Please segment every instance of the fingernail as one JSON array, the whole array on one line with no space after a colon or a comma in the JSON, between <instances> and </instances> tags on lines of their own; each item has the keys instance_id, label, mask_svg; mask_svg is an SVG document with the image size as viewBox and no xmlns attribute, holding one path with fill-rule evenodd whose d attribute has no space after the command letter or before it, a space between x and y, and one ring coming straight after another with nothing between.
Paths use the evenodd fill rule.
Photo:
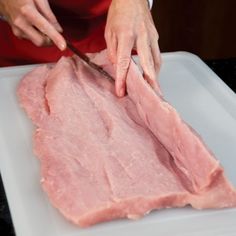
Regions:
<instances>
[{"instance_id":1,"label":"fingernail","mask_svg":"<svg viewBox=\"0 0 236 236\"><path fill-rule=\"evenodd\" d=\"M66 44L65 43L61 43L59 46L59 47L61 51L65 50L66 46Z\"/></svg>"}]
</instances>

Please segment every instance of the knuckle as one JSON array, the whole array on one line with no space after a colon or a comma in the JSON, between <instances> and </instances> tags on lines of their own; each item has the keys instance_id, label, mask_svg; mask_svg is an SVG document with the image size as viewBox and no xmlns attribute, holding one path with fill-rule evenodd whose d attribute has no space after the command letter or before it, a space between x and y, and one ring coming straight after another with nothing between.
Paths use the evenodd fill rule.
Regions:
<instances>
[{"instance_id":1,"label":"knuckle","mask_svg":"<svg viewBox=\"0 0 236 236\"><path fill-rule=\"evenodd\" d=\"M144 22L140 24L139 30L141 34L147 34L147 28L145 23Z\"/></svg>"},{"instance_id":2,"label":"knuckle","mask_svg":"<svg viewBox=\"0 0 236 236\"><path fill-rule=\"evenodd\" d=\"M44 42L45 41L41 38L42 39L35 39L33 42L36 46L41 47L39 46L43 46Z\"/></svg>"},{"instance_id":3,"label":"knuckle","mask_svg":"<svg viewBox=\"0 0 236 236\"><path fill-rule=\"evenodd\" d=\"M125 38L126 36L127 40L131 40L134 39L134 35L135 36L133 31L132 30L128 30L125 34Z\"/></svg>"},{"instance_id":4,"label":"knuckle","mask_svg":"<svg viewBox=\"0 0 236 236\"><path fill-rule=\"evenodd\" d=\"M116 34L126 34L126 32L128 32L132 31L133 28L130 26L126 24L121 23L118 25L114 26L114 31L118 33Z\"/></svg>"},{"instance_id":5,"label":"knuckle","mask_svg":"<svg viewBox=\"0 0 236 236\"><path fill-rule=\"evenodd\" d=\"M159 38L159 35L155 27L154 26L151 30L151 37L156 40L160 39Z\"/></svg>"},{"instance_id":6,"label":"knuckle","mask_svg":"<svg viewBox=\"0 0 236 236\"><path fill-rule=\"evenodd\" d=\"M43 43L38 41L35 41L34 44L38 47L44 46L43 45Z\"/></svg>"},{"instance_id":7,"label":"knuckle","mask_svg":"<svg viewBox=\"0 0 236 236\"><path fill-rule=\"evenodd\" d=\"M12 21L13 25L18 27L21 26L22 22L22 18L19 16L17 16L13 21L13 23Z\"/></svg>"},{"instance_id":8,"label":"knuckle","mask_svg":"<svg viewBox=\"0 0 236 236\"><path fill-rule=\"evenodd\" d=\"M12 30L14 35L17 37L21 37L21 35L20 31L14 28Z\"/></svg>"},{"instance_id":9,"label":"knuckle","mask_svg":"<svg viewBox=\"0 0 236 236\"><path fill-rule=\"evenodd\" d=\"M141 36L140 37L144 40L148 40L148 34L146 30L144 31L140 34Z\"/></svg>"},{"instance_id":10,"label":"knuckle","mask_svg":"<svg viewBox=\"0 0 236 236\"><path fill-rule=\"evenodd\" d=\"M34 40L32 42L36 45L34 46L40 47L40 45L38 41Z\"/></svg>"},{"instance_id":11,"label":"knuckle","mask_svg":"<svg viewBox=\"0 0 236 236\"><path fill-rule=\"evenodd\" d=\"M24 16L28 16L30 12L32 9L33 8L29 5L27 4L23 6L20 8L21 15L22 14Z\"/></svg>"}]
</instances>

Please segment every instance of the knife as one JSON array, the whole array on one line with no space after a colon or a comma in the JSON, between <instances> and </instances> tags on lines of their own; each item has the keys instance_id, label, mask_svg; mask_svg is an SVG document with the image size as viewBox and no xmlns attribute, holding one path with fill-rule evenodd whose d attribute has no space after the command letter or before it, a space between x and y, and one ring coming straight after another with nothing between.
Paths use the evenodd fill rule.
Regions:
<instances>
[{"instance_id":1,"label":"knife","mask_svg":"<svg viewBox=\"0 0 236 236\"><path fill-rule=\"evenodd\" d=\"M92 62L88 56L83 53L75 47L67 40L66 39L67 48L69 49L85 62L92 68L97 71L105 77L111 81L113 82L116 80L113 77L100 66Z\"/></svg>"}]
</instances>

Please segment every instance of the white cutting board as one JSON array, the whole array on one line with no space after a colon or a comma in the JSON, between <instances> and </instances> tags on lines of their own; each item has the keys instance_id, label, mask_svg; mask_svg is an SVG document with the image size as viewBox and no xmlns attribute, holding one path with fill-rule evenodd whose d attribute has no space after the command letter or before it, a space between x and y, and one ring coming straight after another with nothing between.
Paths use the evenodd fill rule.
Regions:
<instances>
[{"instance_id":1,"label":"white cutting board","mask_svg":"<svg viewBox=\"0 0 236 236\"><path fill-rule=\"evenodd\" d=\"M18 82L25 73L31 70L35 66L22 66L20 67L4 68L0 69L0 168L17 236L111 236L139 236L143 235L156 236L194 236L198 235L205 236L236 236L236 209L212 210L197 211L188 207L180 209L168 209L155 211L142 219L136 221L126 220L119 220L97 225L87 229L81 229L68 222L50 204L45 193L40 188L39 162L32 152L32 137L33 127L30 121L18 104L15 92ZM197 57L191 54L183 52L163 54L163 65L160 76L161 86L166 98L181 114L184 119L199 132L209 147L213 151L224 167L227 175L236 187L236 95Z\"/></svg>"}]
</instances>

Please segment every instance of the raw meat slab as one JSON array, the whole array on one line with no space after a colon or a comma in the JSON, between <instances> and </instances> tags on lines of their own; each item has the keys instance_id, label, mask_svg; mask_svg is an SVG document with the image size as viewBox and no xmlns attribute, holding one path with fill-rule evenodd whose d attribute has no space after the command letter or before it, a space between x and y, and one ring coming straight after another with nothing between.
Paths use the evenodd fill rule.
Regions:
<instances>
[{"instance_id":1,"label":"raw meat slab","mask_svg":"<svg viewBox=\"0 0 236 236\"><path fill-rule=\"evenodd\" d=\"M175 109L171 106L147 84L135 63L131 62L127 76L127 96L118 99L114 93L114 82L109 81L90 68L78 57L73 58L62 58L51 68L44 66L39 67L24 77L19 86L18 91L19 101L37 127L34 139L34 149L41 162L42 176L42 185L53 205L67 218L76 224L84 227L104 221L125 217L133 219L140 218L154 209L183 206L190 204L197 209L231 207L236 207L236 191L227 180L219 163L205 145L198 134L181 119ZM106 70L114 74L113 65L108 61L106 50L91 56L93 61L102 66Z\"/></svg>"},{"instance_id":2,"label":"raw meat slab","mask_svg":"<svg viewBox=\"0 0 236 236\"><path fill-rule=\"evenodd\" d=\"M15 94L16 86L24 74L35 66L21 67L0 69L0 97L1 120L0 145L1 171L17 235L31 236L36 235L88 235L92 236L100 234L107 235L141 235L145 234L152 235L160 234L171 235L196 235L197 231L204 235L235 235L236 231L235 222L236 213L234 209L197 211L188 208L157 211L138 221L117 221L98 225L89 229L81 230L68 223L50 205L39 184L39 163L32 153L31 137L33 128L28 119L19 107ZM185 120L199 132L207 144L220 160L223 165L227 175L234 184L236 184L235 159L236 152L235 145L236 126L235 122L236 114L235 94L203 63L196 56L185 53L172 53L163 55L164 61L160 78L165 97L169 101L175 106ZM188 96L188 101L184 98Z\"/></svg>"}]
</instances>

